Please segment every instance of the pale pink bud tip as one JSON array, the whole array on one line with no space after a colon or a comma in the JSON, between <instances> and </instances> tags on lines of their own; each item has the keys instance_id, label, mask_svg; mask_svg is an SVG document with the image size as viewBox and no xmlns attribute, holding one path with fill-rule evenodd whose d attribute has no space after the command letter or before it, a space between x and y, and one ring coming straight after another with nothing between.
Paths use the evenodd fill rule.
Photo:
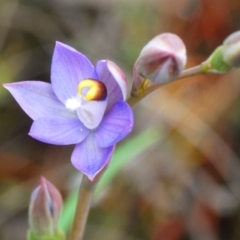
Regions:
<instances>
[{"instance_id":1,"label":"pale pink bud tip","mask_svg":"<svg viewBox=\"0 0 240 240\"><path fill-rule=\"evenodd\" d=\"M135 63L134 68L134 81L137 81L134 86L139 85L140 77L146 78L150 80L155 83L166 83L171 81L177 78L183 70L186 63L186 48L183 42L177 35L169 33L164 33L157 36L150 41L142 50L138 58Z\"/></svg>"},{"instance_id":2,"label":"pale pink bud tip","mask_svg":"<svg viewBox=\"0 0 240 240\"><path fill-rule=\"evenodd\" d=\"M240 67L240 31L236 31L227 37L223 43L223 49L224 47L223 54L224 61L233 67L238 68L236 67Z\"/></svg>"},{"instance_id":3,"label":"pale pink bud tip","mask_svg":"<svg viewBox=\"0 0 240 240\"><path fill-rule=\"evenodd\" d=\"M57 223L59 219L61 211L62 205L62 200L61 196L59 192L52 183L47 180L42 176L37 186L33 191L31 195L30 203L29 208L29 223L31 231L39 235L54 234L57 228Z\"/></svg>"}]
</instances>

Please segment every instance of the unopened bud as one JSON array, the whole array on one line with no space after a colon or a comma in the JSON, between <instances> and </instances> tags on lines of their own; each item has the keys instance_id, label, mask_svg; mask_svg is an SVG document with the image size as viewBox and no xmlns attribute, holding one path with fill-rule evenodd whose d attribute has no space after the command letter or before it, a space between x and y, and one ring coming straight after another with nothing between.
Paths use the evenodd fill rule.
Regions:
<instances>
[{"instance_id":1,"label":"unopened bud","mask_svg":"<svg viewBox=\"0 0 240 240\"><path fill-rule=\"evenodd\" d=\"M29 224L28 239L64 239L64 236L62 232L58 230L57 226L61 211L62 205L62 200L61 196L59 192L52 183L45 179L46 178L41 177L38 186L34 190L31 195L30 203L29 208Z\"/></svg>"},{"instance_id":2,"label":"unopened bud","mask_svg":"<svg viewBox=\"0 0 240 240\"><path fill-rule=\"evenodd\" d=\"M134 65L133 73L134 75L134 84L133 88L136 90L140 88L144 79L148 79L155 83L160 84L169 82L177 78L183 70L186 63L186 50L185 46L183 42L177 35L169 33L164 33L157 36L150 41L142 50Z\"/></svg>"},{"instance_id":3,"label":"unopened bud","mask_svg":"<svg viewBox=\"0 0 240 240\"><path fill-rule=\"evenodd\" d=\"M204 73L221 73L219 74L225 73L231 70L232 69L232 65L231 67L228 63L227 64L223 57L224 49L224 47L222 46L217 47L208 59L201 64L201 72Z\"/></svg>"},{"instance_id":4,"label":"unopened bud","mask_svg":"<svg viewBox=\"0 0 240 240\"><path fill-rule=\"evenodd\" d=\"M217 47L207 60L201 64L201 68L203 73L224 73L228 72L234 68L240 67L240 31L236 31L238 32L233 33L226 38L221 46Z\"/></svg>"},{"instance_id":5,"label":"unopened bud","mask_svg":"<svg viewBox=\"0 0 240 240\"><path fill-rule=\"evenodd\" d=\"M236 68L239 67L240 67L240 31L236 31L227 37L223 43L224 50L223 53L223 57L226 63L227 63L231 66Z\"/></svg>"}]
</instances>

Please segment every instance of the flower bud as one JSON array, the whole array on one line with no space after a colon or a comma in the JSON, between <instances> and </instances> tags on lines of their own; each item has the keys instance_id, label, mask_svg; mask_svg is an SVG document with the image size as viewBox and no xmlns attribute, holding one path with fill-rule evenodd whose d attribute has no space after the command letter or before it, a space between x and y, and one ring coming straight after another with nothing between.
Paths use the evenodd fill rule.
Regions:
<instances>
[{"instance_id":1,"label":"flower bud","mask_svg":"<svg viewBox=\"0 0 240 240\"><path fill-rule=\"evenodd\" d=\"M234 68L240 67L240 31L236 31L238 32L233 33L226 38L221 46L217 47L207 60L201 64L201 68L203 73L225 73L233 69Z\"/></svg>"},{"instance_id":2,"label":"flower bud","mask_svg":"<svg viewBox=\"0 0 240 240\"><path fill-rule=\"evenodd\" d=\"M225 73L231 70L232 69L232 65L231 67L228 63L227 64L223 57L224 49L223 45L218 47L217 47L207 60L201 63L201 72L204 73L218 73L220 74Z\"/></svg>"},{"instance_id":3,"label":"flower bud","mask_svg":"<svg viewBox=\"0 0 240 240\"><path fill-rule=\"evenodd\" d=\"M183 70L186 63L186 50L185 46L183 42L177 35L169 33L164 33L157 36L150 41L142 50L134 65L133 71L134 77L134 90L139 89L144 79L148 79L155 83L161 84L169 82L177 78Z\"/></svg>"},{"instance_id":4,"label":"flower bud","mask_svg":"<svg viewBox=\"0 0 240 240\"><path fill-rule=\"evenodd\" d=\"M29 236L35 236L34 238L38 239L42 239L41 237L47 236L49 237L58 235L57 224L60 216L62 205L62 200L61 196L59 192L52 183L47 180L42 176L38 185L33 191L31 195L29 209ZM58 238L61 239L63 238Z\"/></svg>"},{"instance_id":5,"label":"flower bud","mask_svg":"<svg viewBox=\"0 0 240 240\"><path fill-rule=\"evenodd\" d=\"M226 63L227 63L231 66L236 68L239 67L240 67L240 31L236 31L227 37L223 43L224 50L223 53L223 57Z\"/></svg>"}]
</instances>

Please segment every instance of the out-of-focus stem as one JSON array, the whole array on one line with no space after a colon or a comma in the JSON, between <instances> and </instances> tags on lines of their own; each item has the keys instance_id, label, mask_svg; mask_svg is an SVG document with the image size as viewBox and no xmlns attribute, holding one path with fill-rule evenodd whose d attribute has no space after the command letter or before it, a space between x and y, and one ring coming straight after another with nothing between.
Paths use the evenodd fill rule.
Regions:
<instances>
[{"instance_id":1,"label":"out-of-focus stem","mask_svg":"<svg viewBox=\"0 0 240 240\"><path fill-rule=\"evenodd\" d=\"M84 174L83 177L79 192L77 206L73 223L72 228L70 232L68 240L82 240L83 238L84 233L87 219L89 212L90 204L91 200L95 187L95 183L90 181Z\"/></svg>"},{"instance_id":2,"label":"out-of-focus stem","mask_svg":"<svg viewBox=\"0 0 240 240\"><path fill-rule=\"evenodd\" d=\"M178 78L179 79L190 77L196 75L201 74L203 73L202 69L202 65L200 63L200 65L184 70Z\"/></svg>"}]
</instances>

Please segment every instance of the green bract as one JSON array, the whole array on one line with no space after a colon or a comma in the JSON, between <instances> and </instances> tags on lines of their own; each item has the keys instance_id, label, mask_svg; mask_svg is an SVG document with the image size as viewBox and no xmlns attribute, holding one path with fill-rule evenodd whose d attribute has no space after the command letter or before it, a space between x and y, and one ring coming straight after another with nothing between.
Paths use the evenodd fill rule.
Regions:
<instances>
[{"instance_id":1,"label":"green bract","mask_svg":"<svg viewBox=\"0 0 240 240\"><path fill-rule=\"evenodd\" d=\"M231 70L233 67L229 65L229 64L225 62L223 55L224 50L224 46L219 46L219 47L215 49L215 50L207 60L201 64L201 67L202 73L225 73Z\"/></svg>"}]
</instances>

